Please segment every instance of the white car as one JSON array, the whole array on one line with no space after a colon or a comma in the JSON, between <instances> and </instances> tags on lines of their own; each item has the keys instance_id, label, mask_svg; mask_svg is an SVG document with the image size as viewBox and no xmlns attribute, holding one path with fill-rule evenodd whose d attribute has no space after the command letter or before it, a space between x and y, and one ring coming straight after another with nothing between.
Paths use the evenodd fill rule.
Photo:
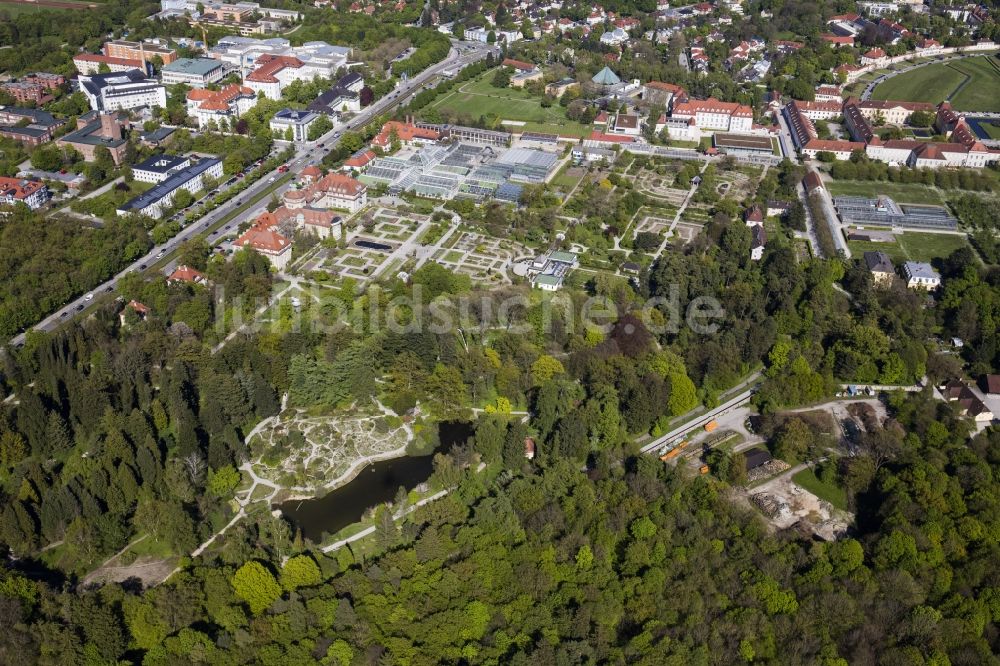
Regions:
<instances>
[{"instance_id":1,"label":"white car","mask_svg":"<svg viewBox=\"0 0 1000 666\"><path fill-rule=\"evenodd\" d=\"M90 301L93 300L94 296L94 294L92 293L88 293L87 295L86 293L85 299L86 301Z\"/></svg>"}]
</instances>

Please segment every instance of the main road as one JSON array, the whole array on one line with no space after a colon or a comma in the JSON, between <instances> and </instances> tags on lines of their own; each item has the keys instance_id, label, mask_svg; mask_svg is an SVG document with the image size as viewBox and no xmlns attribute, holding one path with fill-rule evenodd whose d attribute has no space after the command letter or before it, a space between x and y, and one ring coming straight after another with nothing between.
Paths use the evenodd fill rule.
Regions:
<instances>
[{"instance_id":1,"label":"main road","mask_svg":"<svg viewBox=\"0 0 1000 666\"><path fill-rule=\"evenodd\" d=\"M162 245L152 248L148 253L102 284L95 286L89 294L68 303L31 328L40 331L49 331L87 311L87 307L98 295L113 292L120 280L129 273L144 271L173 255L183 242L203 234L210 243L230 233L231 226L238 225L238 220L216 229L223 218L250 207L253 201L271 188L277 196L288 187L287 183L274 189L274 179L264 174L246 190L184 228L179 233ZM317 163L340 142L342 131L362 128L379 116L404 103L422 89L423 85L446 70L457 71L486 57L493 48L485 44L454 41L446 59L426 69L412 78L399 84L395 90L364 109L345 124L335 128L312 143L298 146L293 157L285 163L289 173L296 174L310 164ZM24 345L25 333L10 338L9 343L14 346Z\"/></svg>"}]
</instances>

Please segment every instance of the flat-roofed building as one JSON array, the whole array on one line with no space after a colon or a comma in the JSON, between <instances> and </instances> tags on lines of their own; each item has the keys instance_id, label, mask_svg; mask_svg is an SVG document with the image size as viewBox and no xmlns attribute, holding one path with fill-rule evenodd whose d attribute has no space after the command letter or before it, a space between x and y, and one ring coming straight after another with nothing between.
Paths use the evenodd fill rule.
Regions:
<instances>
[{"instance_id":1,"label":"flat-roofed building","mask_svg":"<svg viewBox=\"0 0 1000 666\"><path fill-rule=\"evenodd\" d=\"M724 153L738 155L772 155L774 150L773 139L769 136L761 136L724 133L715 133L713 137L713 145Z\"/></svg>"},{"instance_id":2,"label":"flat-roofed building","mask_svg":"<svg viewBox=\"0 0 1000 666\"><path fill-rule=\"evenodd\" d=\"M179 58L176 50L157 42L144 41L140 42L124 40L113 40L105 43L103 49L104 54L108 56L141 61L151 63L156 57L165 65L169 65Z\"/></svg>"},{"instance_id":3,"label":"flat-roofed building","mask_svg":"<svg viewBox=\"0 0 1000 666\"><path fill-rule=\"evenodd\" d=\"M49 88L39 84L23 81L4 82L0 87L4 92L13 97L16 102L23 104L32 103L40 106L54 100Z\"/></svg>"},{"instance_id":4,"label":"flat-roofed building","mask_svg":"<svg viewBox=\"0 0 1000 666\"><path fill-rule=\"evenodd\" d=\"M161 71L161 80L165 85L182 83L195 88L203 88L208 85L222 80L226 74L225 66L220 61L210 58L180 58L163 67Z\"/></svg>"},{"instance_id":5,"label":"flat-roofed building","mask_svg":"<svg viewBox=\"0 0 1000 666\"><path fill-rule=\"evenodd\" d=\"M497 164L512 168L509 179L516 182L540 183L545 181L558 161L559 156L554 153L526 148L511 148L498 158Z\"/></svg>"}]
</instances>

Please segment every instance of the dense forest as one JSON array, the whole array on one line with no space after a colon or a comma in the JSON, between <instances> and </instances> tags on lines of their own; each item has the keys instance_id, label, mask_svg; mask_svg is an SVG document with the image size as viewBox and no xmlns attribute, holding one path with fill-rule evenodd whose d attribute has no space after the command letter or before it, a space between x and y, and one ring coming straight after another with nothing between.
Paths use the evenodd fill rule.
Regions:
<instances>
[{"instance_id":1,"label":"dense forest","mask_svg":"<svg viewBox=\"0 0 1000 666\"><path fill-rule=\"evenodd\" d=\"M570 663L633 660L721 663L769 659L832 663L986 663L996 640L997 586L992 574L996 431L967 443L969 428L950 406L924 394L890 399L891 420L835 472L859 515L852 538L822 546L791 533L769 534L759 519L734 503L723 481L692 480L634 452L633 436L661 432L670 418L716 396L758 366L765 372L756 403L765 414L828 397L839 380L911 382L925 373L938 380L962 372L959 358L937 352L930 334L962 335L970 372L997 368L998 271L980 268L971 250L958 251L940 265L946 283L935 305L900 287L877 291L859 264L796 258L790 247L775 243L760 262L749 261L747 228L727 217L722 206L701 240L666 251L637 284L595 279L584 287L617 307L603 330L578 318L586 292L570 291L560 308L537 296L499 321L496 304L523 288L482 292L434 263L414 273L409 286L395 279L359 294L350 283L326 290L304 315L324 326L277 326L235 337L214 354L206 350L220 335L214 322L235 317L204 288L133 277L119 288L123 300L146 303L151 313L142 320L119 301L60 334L31 337L24 349L4 355L3 382L14 395L0 415L3 498L0 539L19 560L3 578L9 631L0 640L4 664L127 658L144 663ZM286 523L262 512L245 519L166 583L143 592L128 583L89 591L76 587L81 575L141 533L182 556L228 521L247 430L276 411L285 392L297 407L328 410L376 396L403 414L418 404L431 420L469 419L471 406L490 406L470 442L436 458L435 482L454 493L417 511L400 529L383 519L375 552L322 557ZM397 333L339 315L410 294L417 284L423 299L459 313L459 298L482 304L450 331ZM266 260L245 250L228 262L193 242L181 255L251 311L272 289ZM645 324L639 308L646 296L673 297L681 308L706 295L719 296L724 312L711 334L682 327L650 332L671 314L666 307ZM480 224L511 226L518 234L539 210L528 208L511 218L487 208ZM522 444L528 435L538 441L539 457L526 464ZM761 197L785 187L780 172L762 185ZM527 424L508 417L512 405L531 411ZM50 582L30 581L19 574L42 568ZM818 455L806 442L800 455Z\"/></svg>"},{"instance_id":2,"label":"dense forest","mask_svg":"<svg viewBox=\"0 0 1000 666\"><path fill-rule=\"evenodd\" d=\"M377 551L357 561L346 548L329 559L279 531L249 525L226 537L226 548L146 593L114 585L88 594L60 592L12 573L3 574L5 632L0 639L3 663L73 663L124 658L147 664L212 663L308 664L460 663L567 664L615 662L727 664L756 661L829 664L994 663L1000 608L996 575L997 431L966 441L967 426L945 406L918 395L893 401L894 429L851 462L874 470L858 493L859 519L853 536L831 543L810 542L793 533L770 534L759 518L731 502L725 485L701 477L693 480L652 458L602 452L593 457L586 475L566 457L551 454L530 465L519 454L523 429L494 416L481 419L471 446L438 458L436 478L457 488L450 496L419 509L401 530L387 522L379 531ZM482 473L473 471L479 458L492 464Z\"/></svg>"}]
</instances>

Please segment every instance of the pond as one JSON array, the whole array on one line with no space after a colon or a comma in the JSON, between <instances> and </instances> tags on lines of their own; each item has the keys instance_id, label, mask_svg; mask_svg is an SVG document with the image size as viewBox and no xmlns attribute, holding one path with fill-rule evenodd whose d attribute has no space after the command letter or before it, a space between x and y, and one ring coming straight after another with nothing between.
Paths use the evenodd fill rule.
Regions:
<instances>
[{"instance_id":1,"label":"pond","mask_svg":"<svg viewBox=\"0 0 1000 666\"><path fill-rule=\"evenodd\" d=\"M368 509L382 503L392 501L400 486L409 490L426 481L433 471L433 453L449 451L454 445L464 443L472 433L471 424L466 422L444 422L439 425L439 445L432 454L424 456L409 456L372 463L362 470L353 480L321 497L304 500L290 500L275 506L301 531L303 536L316 543L321 543L325 534L333 534L347 526L359 521Z\"/></svg>"}]
</instances>

